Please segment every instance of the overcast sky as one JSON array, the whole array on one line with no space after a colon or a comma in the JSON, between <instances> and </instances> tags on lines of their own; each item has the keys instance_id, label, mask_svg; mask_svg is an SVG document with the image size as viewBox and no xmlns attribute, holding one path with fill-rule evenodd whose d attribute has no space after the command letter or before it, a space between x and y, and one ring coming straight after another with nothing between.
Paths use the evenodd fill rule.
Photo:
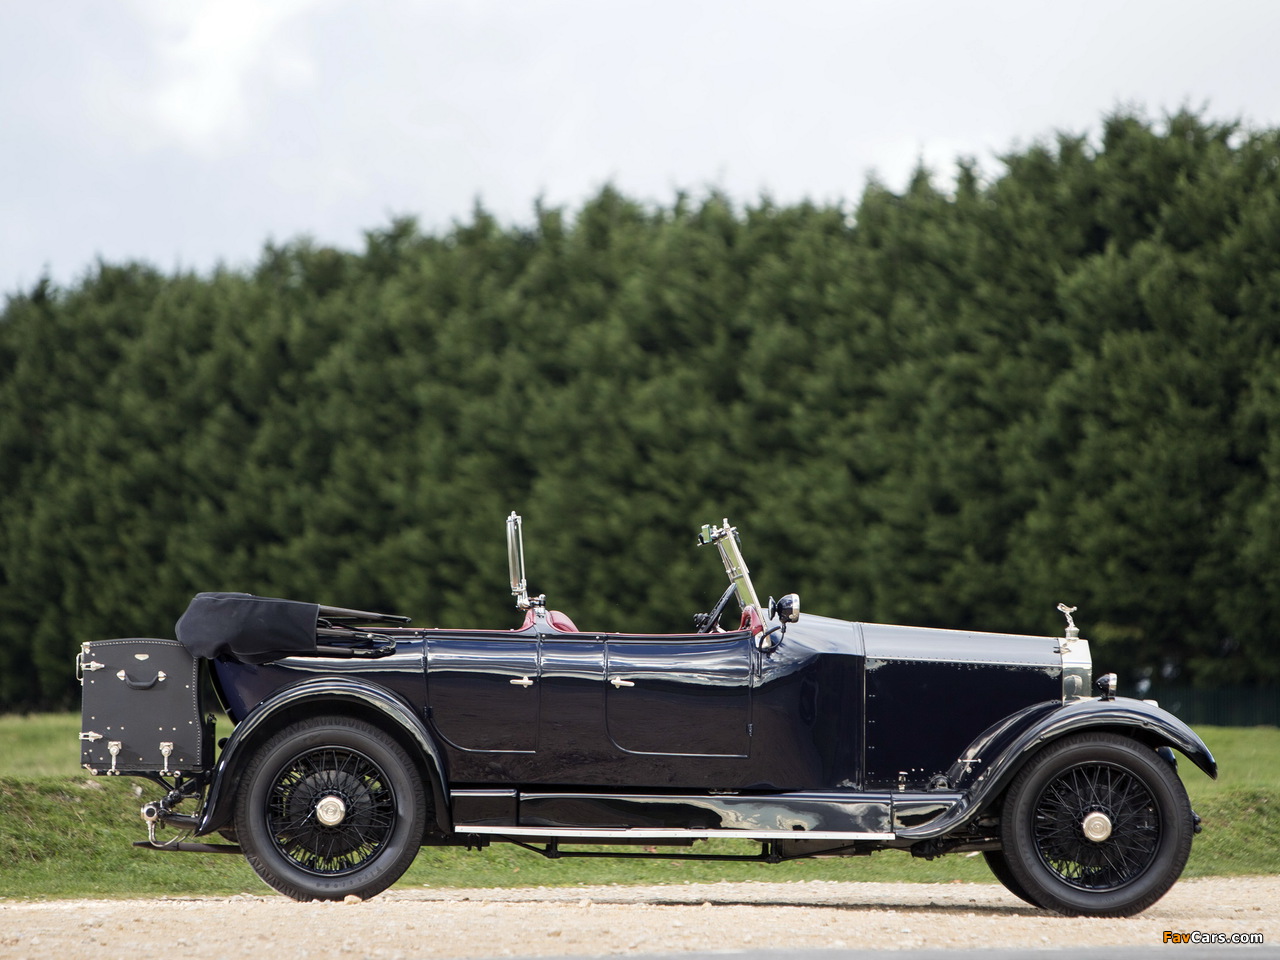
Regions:
<instances>
[{"instance_id":1,"label":"overcast sky","mask_svg":"<svg viewBox=\"0 0 1280 960\"><path fill-rule=\"evenodd\" d=\"M1185 105L1257 127L1280 126L1280 1L1108 0L1104 2L805 0L452 0L0 0L0 294L28 289L46 272L60 285L76 282L96 261L144 260L165 271L253 264L265 243L309 235L320 243L360 250L363 232L410 213L432 232L468 218L476 199L506 223L528 222L536 199L573 209L609 181L636 199L667 205L677 190L721 189L744 204L761 198L856 203L870 173L899 188L919 158L948 178L957 155L975 156L986 173L998 173L997 155L1062 130L1096 134L1103 114L1134 104L1156 119Z\"/></svg>"}]
</instances>

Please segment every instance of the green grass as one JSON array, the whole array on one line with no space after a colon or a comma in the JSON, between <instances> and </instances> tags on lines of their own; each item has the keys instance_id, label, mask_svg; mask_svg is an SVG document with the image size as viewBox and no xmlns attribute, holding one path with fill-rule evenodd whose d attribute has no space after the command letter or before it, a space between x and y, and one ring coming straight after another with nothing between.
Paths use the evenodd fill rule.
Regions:
<instances>
[{"instance_id":1,"label":"green grass","mask_svg":"<svg viewBox=\"0 0 1280 960\"><path fill-rule=\"evenodd\" d=\"M35 898L216 895L269 892L239 856L150 852L131 847L132 841L145 838L137 788L150 800L159 790L145 781L77 775L79 717L68 715L0 717L0 898ZM721 880L860 880L934 882L992 880L980 856L955 855L927 862L893 850L862 858L799 861L780 865L675 861L549 860L508 844L481 851L425 847L398 887L470 887L707 882ZM1179 768L1206 829L1195 841L1185 876L1280 874L1280 729L1205 728L1198 730L1220 761L1221 779L1213 782L1183 758ZM748 843L718 841L696 846L697 852L754 853Z\"/></svg>"},{"instance_id":2,"label":"green grass","mask_svg":"<svg viewBox=\"0 0 1280 960\"><path fill-rule=\"evenodd\" d=\"M61 713L57 714L0 715L0 776L29 778L34 777L65 776L75 773L79 769L80 745L78 737L81 727L80 714Z\"/></svg>"},{"instance_id":3,"label":"green grass","mask_svg":"<svg viewBox=\"0 0 1280 960\"><path fill-rule=\"evenodd\" d=\"M1196 837L1184 876L1280 874L1280 729L1272 727L1234 728L1205 726L1196 729L1220 765L1218 780L1211 780L1180 755L1179 770L1195 810L1204 820L1204 831Z\"/></svg>"}]
</instances>

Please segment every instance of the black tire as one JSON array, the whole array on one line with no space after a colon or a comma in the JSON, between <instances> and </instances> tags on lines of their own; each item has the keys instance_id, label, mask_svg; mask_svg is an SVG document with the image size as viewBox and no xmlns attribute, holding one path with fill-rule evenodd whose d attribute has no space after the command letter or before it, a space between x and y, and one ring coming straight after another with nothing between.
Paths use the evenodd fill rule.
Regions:
<instances>
[{"instance_id":1,"label":"black tire","mask_svg":"<svg viewBox=\"0 0 1280 960\"><path fill-rule=\"evenodd\" d=\"M385 732L362 720L340 717L325 717L293 724L271 737L255 754L243 776L236 802L235 830L246 859L264 883L295 900L341 900L352 894L365 900L381 892L397 880L414 860L424 833L426 801L423 783L406 751Z\"/></svg>"},{"instance_id":2,"label":"black tire","mask_svg":"<svg viewBox=\"0 0 1280 960\"><path fill-rule=\"evenodd\" d=\"M1001 828L1003 850L1011 875L1028 896L1023 898L1061 914L1107 917L1129 916L1141 912L1162 897L1180 876L1189 855L1193 832L1193 816L1186 793L1173 768L1150 748L1120 735L1097 733L1071 736L1044 749L1017 775L1005 799ZM1097 831L1092 839L1086 829Z\"/></svg>"},{"instance_id":3,"label":"black tire","mask_svg":"<svg viewBox=\"0 0 1280 960\"><path fill-rule=\"evenodd\" d=\"M983 856L989 868L998 881L1010 892L1022 900L1036 907L1041 906L1030 895L1013 874L1003 851L997 850L983 851Z\"/></svg>"}]
</instances>

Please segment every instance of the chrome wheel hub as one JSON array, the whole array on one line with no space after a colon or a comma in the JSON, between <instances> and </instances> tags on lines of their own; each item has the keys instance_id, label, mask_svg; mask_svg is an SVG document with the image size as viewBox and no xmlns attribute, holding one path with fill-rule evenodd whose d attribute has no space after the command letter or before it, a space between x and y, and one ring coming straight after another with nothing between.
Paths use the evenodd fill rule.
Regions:
<instances>
[{"instance_id":1,"label":"chrome wheel hub","mask_svg":"<svg viewBox=\"0 0 1280 960\"><path fill-rule=\"evenodd\" d=\"M1094 811L1087 814L1081 822L1082 831L1088 840L1100 843L1110 838L1112 831L1112 822L1106 814L1099 811Z\"/></svg>"},{"instance_id":2,"label":"chrome wheel hub","mask_svg":"<svg viewBox=\"0 0 1280 960\"><path fill-rule=\"evenodd\" d=\"M346 816L346 804L340 797L333 795L327 795L318 801L315 808L316 817L323 826L333 827L342 823Z\"/></svg>"}]
</instances>

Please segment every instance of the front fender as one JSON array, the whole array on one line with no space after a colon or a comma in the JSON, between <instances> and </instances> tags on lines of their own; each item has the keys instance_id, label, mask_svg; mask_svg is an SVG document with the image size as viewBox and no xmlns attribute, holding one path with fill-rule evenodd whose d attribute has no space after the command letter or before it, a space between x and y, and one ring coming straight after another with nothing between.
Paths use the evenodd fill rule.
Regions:
<instances>
[{"instance_id":1,"label":"front fender","mask_svg":"<svg viewBox=\"0 0 1280 960\"><path fill-rule=\"evenodd\" d=\"M1065 704L1055 701L1033 705L990 727L972 743L949 772L954 783L965 792L963 799L942 817L912 830L899 831L899 838L928 839L942 835L967 824L1004 790L1024 764L1045 745L1067 735L1085 732L1112 732L1127 735L1154 748L1162 746L1175 747L1211 778L1217 779L1217 764L1211 752L1197 734L1175 716L1153 704L1130 698L1076 700Z\"/></svg>"},{"instance_id":2,"label":"front fender","mask_svg":"<svg viewBox=\"0 0 1280 960\"><path fill-rule=\"evenodd\" d=\"M346 677L323 677L304 680L282 688L260 704L236 726L224 746L213 774L209 793L201 813L196 835L205 835L226 826L232 819L236 787L257 746L265 736L288 721L287 716L304 708L307 715L315 716L335 707L353 709L393 725L426 768L435 805L437 825L445 833L453 832L447 797L444 759L421 721L405 702L382 687Z\"/></svg>"}]
</instances>

